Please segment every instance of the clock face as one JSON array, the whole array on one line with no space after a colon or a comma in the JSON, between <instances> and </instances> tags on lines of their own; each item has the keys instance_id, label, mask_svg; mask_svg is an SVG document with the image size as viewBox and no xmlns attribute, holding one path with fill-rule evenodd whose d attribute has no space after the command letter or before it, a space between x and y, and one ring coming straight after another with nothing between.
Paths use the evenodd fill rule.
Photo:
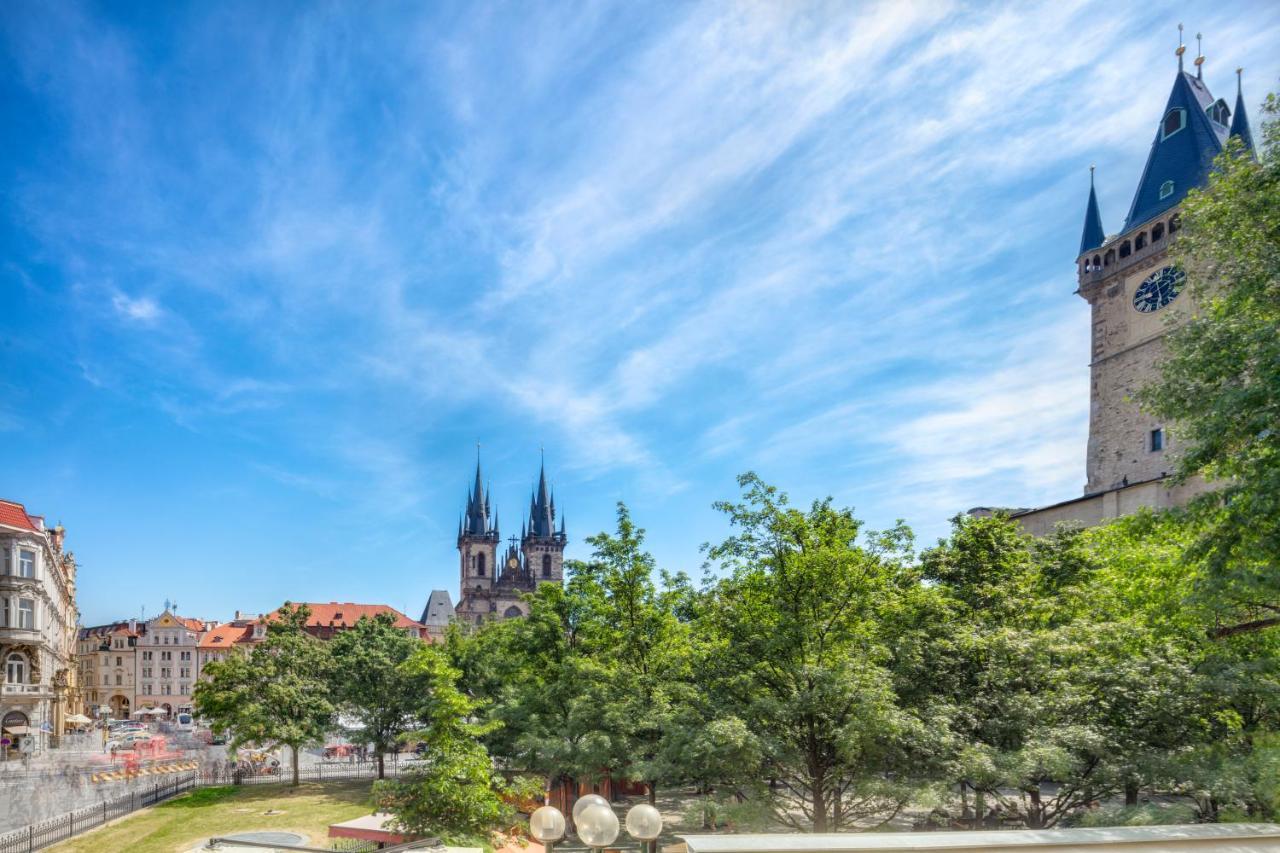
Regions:
<instances>
[{"instance_id":1,"label":"clock face","mask_svg":"<svg viewBox=\"0 0 1280 853\"><path fill-rule=\"evenodd\" d=\"M1172 266L1166 266L1145 279L1134 293L1133 302L1135 309L1143 313L1150 313L1165 307L1177 297L1184 283L1186 273Z\"/></svg>"}]
</instances>

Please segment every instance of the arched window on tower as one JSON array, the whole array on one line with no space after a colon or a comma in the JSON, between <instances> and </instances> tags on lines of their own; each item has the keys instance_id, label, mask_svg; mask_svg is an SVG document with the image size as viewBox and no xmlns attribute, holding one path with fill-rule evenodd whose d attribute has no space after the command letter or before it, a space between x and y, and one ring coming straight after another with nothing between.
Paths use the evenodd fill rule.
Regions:
<instances>
[{"instance_id":1,"label":"arched window on tower","mask_svg":"<svg viewBox=\"0 0 1280 853\"><path fill-rule=\"evenodd\" d=\"M549 554L544 554L542 558L542 578L551 578L551 573L552 559Z\"/></svg>"},{"instance_id":2,"label":"arched window on tower","mask_svg":"<svg viewBox=\"0 0 1280 853\"><path fill-rule=\"evenodd\" d=\"M1094 255L1092 262L1092 269L1095 271L1101 269L1101 257L1098 255Z\"/></svg>"},{"instance_id":3,"label":"arched window on tower","mask_svg":"<svg viewBox=\"0 0 1280 853\"><path fill-rule=\"evenodd\" d=\"M1132 248L1129 240L1125 240L1121 245L1119 249L1119 258L1125 258L1131 256Z\"/></svg>"},{"instance_id":4,"label":"arched window on tower","mask_svg":"<svg viewBox=\"0 0 1280 853\"><path fill-rule=\"evenodd\" d=\"M1151 239L1153 243L1161 240L1164 236L1165 227L1163 223L1158 223L1153 227Z\"/></svg>"},{"instance_id":5,"label":"arched window on tower","mask_svg":"<svg viewBox=\"0 0 1280 853\"><path fill-rule=\"evenodd\" d=\"M1145 232L1138 234L1135 240L1134 247L1135 251L1145 248L1147 244L1147 236Z\"/></svg>"},{"instance_id":6,"label":"arched window on tower","mask_svg":"<svg viewBox=\"0 0 1280 853\"><path fill-rule=\"evenodd\" d=\"M518 607L513 605L507 608L504 613L504 618L514 618L524 616L523 611Z\"/></svg>"},{"instance_id":7,"label":"arched window on tower","mask_svg":"<svg viewBox=\"0 0 1280 853\"><path fill-rule=\"evenodd\" d=\"M1168 230L1170 235L1171 235L1180 229L1180 215L1175 215L1169 219Z\"/></svg>"},{"instance_id":8,"label":"arched window on tower","mask_svg":"<svg viewBox=\"0 0 1280 853\"><path fill-rule=\"evenodd\" d=\"M1112 250L1108 250L1104 257L1104 266L1109 266L1115 262L1115 256L1116 254L1114 249L1110 249Z\"/></svg>"},{"instance_id":9,"label":"arched window on tower","mask_svg":"<svg viewBox=\"0 0 1280 853\"><path fill-rule=\"evenodd\" d=\"M485 576L486 566L485 555L482 553L477 555L476 560L476 574L481 577Z\"/></svg>"}]
</instances>

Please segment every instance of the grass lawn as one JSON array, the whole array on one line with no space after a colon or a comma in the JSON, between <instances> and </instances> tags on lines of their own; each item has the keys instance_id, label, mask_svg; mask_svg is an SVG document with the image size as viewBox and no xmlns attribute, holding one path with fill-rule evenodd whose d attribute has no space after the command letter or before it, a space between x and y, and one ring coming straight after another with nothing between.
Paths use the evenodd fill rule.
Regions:
<instances>
[{"instance_id":1,"label":"grass lawn","mask_svg":"<svg viewBox=\"0 0 1280 853\"><path fill-rule=\"evenodd\" d=\"M371 781L344 783L303 783L297 789L284 785L263 785L204 788L125 817L48 849L56 853L111 853L118 850L133 853L177 853L188 850L211 836L258 830L294 831L306 835L311 846L324 847L328 845L327 829L329 824L371 813L370 795ZM267 810L279 810L282 814L264 815Z\"/></svg>"}]
</instances>

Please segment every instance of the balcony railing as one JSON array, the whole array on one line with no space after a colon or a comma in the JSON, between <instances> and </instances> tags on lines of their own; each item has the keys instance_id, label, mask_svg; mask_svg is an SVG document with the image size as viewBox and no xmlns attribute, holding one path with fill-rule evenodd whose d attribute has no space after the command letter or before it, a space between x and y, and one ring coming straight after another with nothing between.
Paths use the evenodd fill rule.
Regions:
<instances>
[{"instance_id":1,"label":"balcony railing","mask_svg":"<svg viewBox=\"0 0 1280 853\"><path fill-rule=\"evenodd\" d=\"M51 692L50 686L39 684L16 684L6 683L0 686L0 695L11 696L26 696L30 695L37 696Z\"/></svg>"}]
</instances>

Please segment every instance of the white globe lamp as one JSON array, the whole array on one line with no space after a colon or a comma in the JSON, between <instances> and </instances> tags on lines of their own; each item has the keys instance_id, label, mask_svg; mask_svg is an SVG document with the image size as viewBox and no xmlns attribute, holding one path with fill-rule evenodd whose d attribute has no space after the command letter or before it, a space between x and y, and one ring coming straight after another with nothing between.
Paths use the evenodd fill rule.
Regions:
<instances>
[{"instance_id":1,"label":"white globe lamp","mask_svg":"<svg viewBox=\"0 0 1280 853\"><path fill-rule=\"evenodd\" d=\"M608 807L610 803L603 797L595 793L585 795L577 800L572 807L572 813L575 826L578 822L583 811L587 808L593 805L602 805Z\"/></svg>"},{"instance_id":2,"label":"white globe lamp","mask_svg":"<svg viewBox=\"0 0 1280 853\"><path fill-rule=\"evenodd\" d=\"M650 804L638 804L627 812L625 823L628 834L642 843L642 848L652 849L652 844L660 835L662 828L662 818L660 812Z\"/></svg>"},{"instance_id":3,"label":"white globe lamp","mask_svg":"<svg viewBox=\"0 0 1280 853\"><path fill-rule=\"evenodd\" d=\"M595 803L584 808L575 821L578 837L587 846L598 849L611 845L618 837L620 826L617 816L607 803L603 805Z\"/></svg>"},{"instance_id":4,"label":"white globe lamp","mask_svg":"<svg viewBox=\"0 0 1280 853\"><path fill-rule=\"evenodd\" d=\"M529 822L531 835L538 841L543 843L548 851L555 843L564 837L566 824L563 814L555 807L547 805L535 810L530 816Z\"/></svg>"}]
</instances>

